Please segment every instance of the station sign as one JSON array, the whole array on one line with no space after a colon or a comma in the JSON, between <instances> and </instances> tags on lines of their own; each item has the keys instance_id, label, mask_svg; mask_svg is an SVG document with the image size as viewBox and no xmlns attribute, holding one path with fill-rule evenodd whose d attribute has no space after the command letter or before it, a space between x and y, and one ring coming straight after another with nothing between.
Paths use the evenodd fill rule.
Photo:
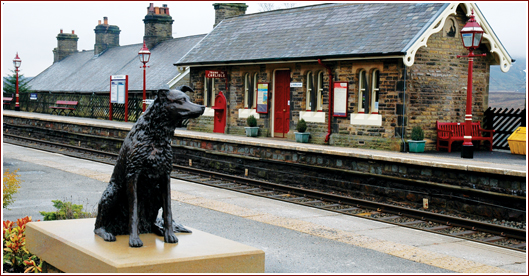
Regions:
<instances>
[{"instance_id":1,"label":"station sign","mask_svg":"<svg viewBox=\"0 0 529 276\"><path fill-rule=\"evenodd\" d=\"M227 75L225 71L213 70L207 70L205 71L206 75L206 78L226 78L226 74Z\"/></svg>"}]
</instances>

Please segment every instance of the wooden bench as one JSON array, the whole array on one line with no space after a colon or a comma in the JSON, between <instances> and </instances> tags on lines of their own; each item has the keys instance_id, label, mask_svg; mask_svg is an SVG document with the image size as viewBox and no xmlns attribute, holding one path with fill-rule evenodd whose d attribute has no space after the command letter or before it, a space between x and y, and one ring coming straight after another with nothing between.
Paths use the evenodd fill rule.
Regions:
<instances>
[{"instance_id":1,"label":"wooden bench","mask_svg":"<svg viewBox=\"0 0 529 276\"><path fill-rule=\"evenodd\" d=\"M49 108L53 111L49 114L53 114L55 111L59 116L62 113L68 116L71 114L75 114L76 108L78 104L78 101L62 101L58 100L60 101L56 101L55 106L49 106Z\"/></svg>"},{"instance_id":2,"label":"wooden bench","mask_svg":"<svg viewBox=\"0 0 529 276\"><path fill-rule=\"evenodd\" d=\"M12 97L4 97L3 100L3 105L5 106L9 106L11 102L13 99Z\"/></svg>"},{"instance_id":3,"label":"wooden bench","mask_svg":"<svg viewBox=\"0 0 529 276\"><path fill-rule=\"evenodd\" d=\"M444 148L448 149L448 152L451 152L451 147L453 142L458 141L464 141L465 131L465 123L442 122L436 121L437 133L437 152L440 148ZM482 129L479 122L473 122L471 135L472 137L472 141L479 141L479 145L483 141L489 141L489 150L492 151L493 140L493 136L494 130L488 130ZM447 142L447 145L441 145L441 142ZM488 134L487 136L483 136L483 134Z\"/></svg>"}]
</instances>

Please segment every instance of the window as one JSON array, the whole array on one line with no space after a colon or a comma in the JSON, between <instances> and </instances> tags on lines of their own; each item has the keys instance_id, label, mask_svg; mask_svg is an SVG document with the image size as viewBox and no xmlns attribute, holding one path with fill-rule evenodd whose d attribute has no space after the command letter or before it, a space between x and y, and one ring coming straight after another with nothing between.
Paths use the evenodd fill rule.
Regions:
<instances>
[{"instance_id":1,"label":"window","mask_svg":"<svg viewBox=\"0 0 529 276\"><path fill-rule=\"evenodd\" d=\"M255 109L257 86L258 74L254 72L253 78L252 78L250 73L246 73L244 79L244 108L249 109Z\"/></svg>"},{"instance_id":2,"label":"window","mask_svg":"<svg viewBox=\"0 0 529 276\"><path fill-rule=\"evenodd\" d=\"M366 76L366 72L367 71L363 70L359 72L359 84L358 103L358 113L363 113L365 112L366 98L366 89L367 85Z\"/></svg>"},{"instance_id":3,"label":"window","mask_svg":"<svg viewBox=\"0 0 529 276\"><path fill-rule=\"evenodd\" d=\"M322 111L323 109L323 71L321 71L318 73L317 80L317 89L318 87L317 96L317 109L318 111Z\"/></svg>"},{"instance_id":4,"label":"window","mask_svg":"<svg viewBox=\"0 0 529 276\"><path fill-rule=\"evenodd\" d=\"M214 106L215 94L215 87L214 78L206 78L205 76L205 82L204 80L205 85L204 94L204 104L206 107L210 107Z\"/></svg>"},{"instance_id":5,"label":"window","mask_svg":"<svg viewBox=\"0 0 529 276\"><path fill-rule=\"evenodd\" d=\"M379 70L374 70L372 74L372 85L371 100L370 113L373 114L378 114L379 102Z\"/></svg>"},{"instance_id":6,"label":"window","mask_svg":"<svg viewBox=\"0 0 529 276\"><path fill-rule=\"evenodd\" d=\"M315 98L316 94L312 92L315 91L314 86L314 82L313 73L309 71L307 74L306 79L306 111L314 111L316 107Z\"/></svg>"}]
</instances>

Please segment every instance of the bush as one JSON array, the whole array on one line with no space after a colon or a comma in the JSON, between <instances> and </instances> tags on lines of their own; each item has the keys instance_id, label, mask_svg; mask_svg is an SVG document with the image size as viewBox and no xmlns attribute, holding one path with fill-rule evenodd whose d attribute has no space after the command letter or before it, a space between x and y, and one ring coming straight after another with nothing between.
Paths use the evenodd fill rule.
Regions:
<instances>
[{"instance_id":1,"label":"bush","mask_svg":"<svg viewBox=\"0 0 529 276\"><path fill-rule=\"evenodd\" d=\"M27 216L24 218L18 219L15 227L15 223L8 220L3 221L3 258L4 272L15 273L42 272L42 266L43 262L36 256L30 253L25 247L25 243L26 239L25 234L26 224L31 221L31 217Z\"/></svg>"},{"instance_id":2,"label":"bush","mask_svg":"<svg viewBox=\"0 0 529 276\"><path fill-rule=\"evenodd\" d=\"M59 220L86 218L95 217L95 214L87 212L82 211L83 209L83 205L77 204L73 204L70 202L63 202L60 200L52 200L54 207L58 210L51 212L40 211L40 214L44 216L44 221Z\"/></svg>"},{"instance_id":3,"label":"bush","mask_svg":"<svg viewBox=\"0 0 529 276\"><path fill-rule=\"evenodd\" d=\"M257 121L255 117L253 116L255 115L250 115L247 119L247 125L250 127L256 127L257 125Z\"/></svg>"},{"instance_id":4,"label":"bush","mask_svg":"<svg viewBox=\"0 0 529 276\"><path fill-rule=\"evenodd\" d=\"M19 175L17 174L18 170L18 169L11 173L7 169L4 173L3 178L3 208L5 208L14 202L13 195L18 192L18 190L20 187L21 180L18 179Z\"/></svg>"},{"instance_id":5,"label":"bush","mask_svg":"<svg viewBox=\"0 0 529 276\"><path fill-rule=\"evenodd\" d=\"M419 126L414 126L412 130L411 139L415 141L419 141L424 139L424 133L421 127Z\"/></svg>"},{"instance_id":6,"label":"bush","mask_svg":"<svg viewBox=\"0 0 529 276\"><path fill-rule=\"evenodd\" d=\"M305 132L307 128L307 125L304 119L300 119L298 122L297 127L296 125L296 130L299 132Z\"/></svg>"}]
</instances>

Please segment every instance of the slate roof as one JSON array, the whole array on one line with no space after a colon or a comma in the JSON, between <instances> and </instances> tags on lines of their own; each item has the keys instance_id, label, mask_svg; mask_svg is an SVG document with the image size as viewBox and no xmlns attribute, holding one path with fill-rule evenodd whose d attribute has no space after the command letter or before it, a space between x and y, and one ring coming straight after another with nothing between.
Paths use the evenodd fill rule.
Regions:
<instances>
[{"instance_id":1,"label":"slate roof","mask_svg":"<svg viewBox=\"0 0 529 276\"><path fill-rule=\"evenodd\" d=\"M192 65L264 61L294 60L301 59L364 56L399 54L403 55L407 49L448 5L443 3L338 3L336 4L326 4L251 14L225 19L183 58L178 61L175 65Z\"/></svg>"},{"instance_id":2,"label":"slate roof","mask_svg":"<svg viewBox=\"0 0 529 276\"><path fill-rule=\"evenodd\" d=\"M31 89L37 91L90 93L95 92L109 92L110 75L129 75L129 91L143 91L143 73L142 64L137 57L143 43L110 48L98 56L94 56L93 50L79 52L71 55L60 61L53 64L30 81ZM167 83L179 74L173 63L187 53L187 52L206 35L197 35L182 38L176 38L162 42L151 49L151 56L146 73L147 79L146 90L157 90L161 88L167 88Z\"/></svg>"}]
</instances>

